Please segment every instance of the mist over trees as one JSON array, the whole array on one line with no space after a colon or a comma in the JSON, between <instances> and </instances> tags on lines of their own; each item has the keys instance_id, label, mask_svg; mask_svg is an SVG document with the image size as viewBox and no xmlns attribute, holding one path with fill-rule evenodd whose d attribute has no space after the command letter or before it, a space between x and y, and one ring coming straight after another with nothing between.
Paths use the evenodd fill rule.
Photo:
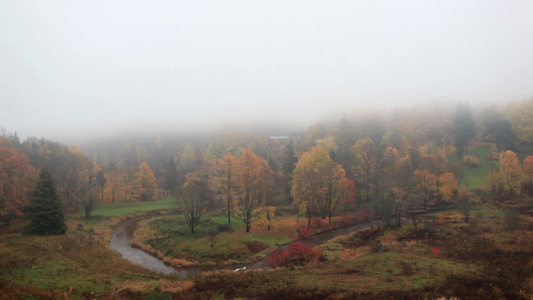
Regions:
<instances>
[{"instance_id":1,"label":"mist over trees","mask_svg":"<svg viewBox=\"0 0 533 300\"><path fill-rule=\"evenodd\" d=\"M360 207L368 206L374 216L381 216L388 223L394 220L399 224L402 216L414 217L417 210L442 205L458 205L467 209L472 203L464 176L465 168L478 168L482 158L468 153L473 144L493 145L490 159L492 172L486 177L487 193L503 199L520 195L524 181L531 185L530 159L525 159L532 144L531 138L533 100L528 100L505 107L472 108L465 102L454 107L438 105L393 109L379 112L346 114L342 117L325 119L302 130L239 131L217 132L184 137L157 136L89 143L77 147L32 137L21 142L17 135L3 132L0 142L0 188L0 217L3 225L23 215L22 206L29 204L29 196L36 183L38 169L48 168L56 183L58 197L65 212L82 210L87 218L97 205L149 201L164 197L176 197L190 206L191 232L205 210L224 210L229 225L235 219L244 223L247 232L256 224L270 224L277 206L290 205L297 207L309 226L312 218L330 218L337 213L352 214ZM194 198L205 198L198 204ZM454 155L462 158L451 160Z\"/></svg>"}]
</instances>

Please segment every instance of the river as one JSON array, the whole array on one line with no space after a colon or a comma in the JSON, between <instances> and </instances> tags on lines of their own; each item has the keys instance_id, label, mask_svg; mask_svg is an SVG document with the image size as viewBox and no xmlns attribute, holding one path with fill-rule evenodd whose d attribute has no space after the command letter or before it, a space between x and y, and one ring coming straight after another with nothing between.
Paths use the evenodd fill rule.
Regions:
<instances>
[{"instance_id":1,"label":"river","mask_svg":"<svg viewBox=\"0 0 533 300\"><path fill-rule=\"evenodd\" d=\"M133 247L129 244L140 221L150 217L140 217L131 219L121 222L115 229L110 244L111 249L121 254L123 258L127 259L133 263L155 272L166 274L173 274L183 278L187 278L201 273L207 271L232 270L244 268L251 269L260 269L265 268L268 257L253 263L236 265L222 266L202 266L175 268L168 265L162 261L148 253L140 249ZM309 238L297 241L313 246L318 246L335 237L345 235L369 227L365 224L358 224L321 233ZM287 248L290 243L279 246L278 250L283 250Z\"/></svg>"}]
</instances>

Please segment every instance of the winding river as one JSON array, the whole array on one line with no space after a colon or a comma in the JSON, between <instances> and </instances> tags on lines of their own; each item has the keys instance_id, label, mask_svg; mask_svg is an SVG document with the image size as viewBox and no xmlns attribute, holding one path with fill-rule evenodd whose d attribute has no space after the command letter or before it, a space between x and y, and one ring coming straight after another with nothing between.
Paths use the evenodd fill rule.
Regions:
<instances>
[{"instance_id":1,"label":"winding river","mask_svg":"<svg viewBox=\"0 0 533 300\"><path fill-rule=\"evenodd\" d=\"M191 277L206 271L234 270L246 267L248 269L258 269L265 268L268 257L253 263L236 265L220 266L203 266L176 268L171 267L152 255L137 248L132 247L129 243L133 237L133 234L137 228L140 221L151 217L137 217L121 222L115 229L110 244L110 248L115 251L121 254L123 258L130 260L133 263L155 272L166 274L173 274L183 278ZM318 246L335 237L345 235L366 228L367 224L358 224L321 233L309 238L297 241L313 246ZM279 246L278 250L283 250L287 248L290 243Z\"/></svg>"}]
</instances>

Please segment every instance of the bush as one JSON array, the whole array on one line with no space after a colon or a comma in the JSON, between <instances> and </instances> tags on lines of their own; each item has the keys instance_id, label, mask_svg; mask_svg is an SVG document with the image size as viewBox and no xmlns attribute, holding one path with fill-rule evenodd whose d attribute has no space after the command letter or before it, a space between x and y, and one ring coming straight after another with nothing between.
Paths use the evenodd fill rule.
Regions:
<instances>
[{"instance_id":1,"label":"bush","mask_svg":"<svg viewBox=\"0 0 533 300\"><path fill-rule=\"evenodd\" d=\"M251 253L257 253L267 248L268 246L268 245L259 241L246 241L245 244L248 249L250 252Z\"/></svg>"},{"instance_id":2,"label":"bush","mask_svg":"<svg viewBox=\"0 0 533 300\"><path fill-rule=\"evenodd\" d=\"M232 227L230 225L224 224L218 224L216 230L218 233L229 232L231 232L230 233L234 231Z\"/></svg>"},{"instance_id":3,"label":"bush","mask_svg":"<svg viewBox=\"0 0 533 300\"><path fill-rule=\"evenodd\" d=\"M308 238L312 237L315 233L315 232L309 229L308 229L306 225L296 225L294 229L294 232L301 238Z\"/></svg>"},{"instance_id":4,"label":"bush","mask_svg":"<svg viewBox=\"0 0 533 300\"><path fill-rule=\"evenodd\" d=\"M480 166L480 162L478 158L477 157L472 155L473 156L465 156L463 160L465 164L469 167L478 167Z\"/></svg>"},{"instance_id":5,"label":"bush","mask_svg":"<svg viewBox=\"0 0 533 300\"><path fill-rule=\"evenodd\" d=\"M314 248L308 245L304 244L300 242L295 242L290 244L286 250L282 250L276 251L270 255L267 261L267 266L277 267L278 266L282 267L287 266L300 266L308 263L312 261L324 261L322 250L318 248Z\"/></svg>"},{"instance_id":6,"label":"bush","mask_svg":"<svg viewBox=\"0 0 533 300\"><path fill-rule=\"evenodd\" d=\"M519 213L515 210L505 210L504 213L504 220L509 230L514 230L519 228L521 224L521 218Z\"/></svg>"},{"instance_id":7,"label":"bush","mask_svg":"<svg viewBox=\"0 0 533 300\"><path fill-rule=\"evenodd\" d=\"M341 223L340 221L342 227L346 227L354 225L357 223L353 218L347 215L346 215L341 219Z\"/></svg>"}]
</instances>

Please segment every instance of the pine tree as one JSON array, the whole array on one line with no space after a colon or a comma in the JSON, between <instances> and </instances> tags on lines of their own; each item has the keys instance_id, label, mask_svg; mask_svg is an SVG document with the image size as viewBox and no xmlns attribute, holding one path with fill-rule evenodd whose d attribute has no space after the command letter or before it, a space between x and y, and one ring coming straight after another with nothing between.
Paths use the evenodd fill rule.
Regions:
<instances>
[{"instance_id":1,"label":"pine tree","mask_svg":"<svg viewBox=\"0 0 533 300\"><path fill-rule=\"evenodd\" d=\"M25 207L25 213L31 220L31 224L25 228L24 233L26 234L47 235L64 234L67 229L64 219L63 211L61 209L61 201L57 195L54 181L50 172L45 166L40 171L39 180L32 194L29 206Z\"/></svg>"}]
</instances>

